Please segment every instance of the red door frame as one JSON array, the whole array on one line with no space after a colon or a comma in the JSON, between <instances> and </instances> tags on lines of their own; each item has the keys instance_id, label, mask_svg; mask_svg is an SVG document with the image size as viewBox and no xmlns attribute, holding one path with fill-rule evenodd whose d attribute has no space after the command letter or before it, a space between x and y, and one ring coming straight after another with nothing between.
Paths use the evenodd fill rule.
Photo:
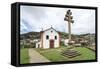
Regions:
<instances>
[{"instance_id":1,"label":"red door frame","mask_svg":"<svg viewBox=\"0 0 100 69\"><path fill-rule=\"evenodd\" d=\"M54 39L50 40L50 48L54 48L54 40L52 40Z\"/></svg>"}]
</instances>

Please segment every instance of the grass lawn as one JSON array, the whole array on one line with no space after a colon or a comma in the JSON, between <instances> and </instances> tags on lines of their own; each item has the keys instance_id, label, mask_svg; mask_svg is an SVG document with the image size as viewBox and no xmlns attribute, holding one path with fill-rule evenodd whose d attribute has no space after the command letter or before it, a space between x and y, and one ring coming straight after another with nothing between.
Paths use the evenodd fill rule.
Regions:
<instances>
[{"instance_id":1,"label":"grass lawn","mask_svg":"<svg viewBox=\"0 0 100 69\"><path fill-rule=\"evenodd\" d=\"M80 52L81 54L81 55L74 58L71 60L94 60L95 58L95 52L87 48L83 47L78 47L73 49L75 49L75 50Z\"/></svg>"},{"instance_id":2,"label":"grass lawn","mask_svg":"<svg viewBox=\"0 0 100 69\"><path fill-rule=\"evenodd\" d=\"M27 48L21 48L20 51L20 63L22 64L29 63L29 59L28 50Z\"/></svg>"},{"instance_id":3,"label":"grass lawn","mask_svg":"<svg viewBox=\"0 0 100 69\"><path fill-rule=\"evenodd\" d=\"M73 50L75 50L79 52L80 52L81 55L73 58L68 58L64 56L61 55L61 53L63 50L67 50L69 48L65 47L60 47L60 48L46 49L34 49L36 50L42 55L48 59L54 62L61 61L69 61L82 60L91 60L95 59L95 52L92 51L84 47L74 47Z\"/></svg>"}]
</instances>

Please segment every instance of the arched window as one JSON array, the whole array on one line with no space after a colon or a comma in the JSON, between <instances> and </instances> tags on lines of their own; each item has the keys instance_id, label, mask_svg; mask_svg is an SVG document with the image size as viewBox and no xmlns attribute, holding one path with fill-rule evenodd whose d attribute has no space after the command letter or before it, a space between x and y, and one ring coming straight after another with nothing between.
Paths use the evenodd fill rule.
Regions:
<instances>
[{"instance_id":1,"label":"arched window","mask_svg":"<svg viewBox=\"0 0 100 69\"><path fill-rule=\"evenodd\" d=\"M46 39L49 39L49 37L50 36L46 35Z\"/></svg>"},{"instance_id":2,"label":"arched window","mask_svg":"<svg viewBox=\"0 0 100 69\"><path fill-rule=\"evenodd\" d=\"M55 36L55 39L57 39L57 36Z\"/></svg>"},{"instance_id":3,"label":"arched window","mask_svg":"<svg viewBox=\"0 0 100 69\"><path fill-rule=\"evenodd\" d=\"M52 30L51 33L53 32Z\"/></svg>"}]
</instances>

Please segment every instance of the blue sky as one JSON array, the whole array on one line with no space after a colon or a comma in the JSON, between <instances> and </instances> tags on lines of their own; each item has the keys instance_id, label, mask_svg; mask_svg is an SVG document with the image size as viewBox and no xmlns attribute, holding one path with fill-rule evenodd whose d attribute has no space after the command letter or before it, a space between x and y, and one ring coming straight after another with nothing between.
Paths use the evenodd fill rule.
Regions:
<instances>
[{"instance_id":1,"label":"blue sky","mask_svg":"<svg viewBox=\"0 0 100 69\"><path fill-rule=\"evenodd\" d=\"M20 11L21 14L20 19L21 17L20 21L21 25L19 26L21 27L20 30L21 34L23 33L32 32L30 31L40 32L42 29L42 27L44 31L45 30L51 27L52 24L52 27L58 31L64 32L68 33L68 26L67 21L64 21L64 19L66 11L70 9L72 12L72 14L74 22L75 23L71 24L71 28L72 34L80 34L91 33L95 33L95 10L81 9L66 8L62 8L48 7L44 7L28 6L21 6L21 10Z\"/></svg>"}]
</instances>

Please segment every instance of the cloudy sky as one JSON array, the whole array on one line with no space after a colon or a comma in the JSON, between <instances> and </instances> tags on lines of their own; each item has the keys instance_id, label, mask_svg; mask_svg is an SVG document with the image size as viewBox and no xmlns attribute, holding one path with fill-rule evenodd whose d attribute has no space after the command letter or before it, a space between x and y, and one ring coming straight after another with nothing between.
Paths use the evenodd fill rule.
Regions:
<instances>
[{"instance_id":1,"label":"cloudy sky","mask_svg":"<svg viewBox=\"0 0 100 69\"><path fill-rule=\"evenodd\" d=\"M21 17L20 21L21 25L20 26L20 30L21 34L33 31L40 32L42 29L42 27L44 31L45 30L51 27L51 26L58 31L64 32L68 33L68 22L66 21L64 21L64 16L65 18L66 11L70 9L72 12L72 14L74 22L75 23L71 24L71 28L72 34L80 34L91 33L95 33L95 10L81 9L65 8L45 7L29 6L21 6L20 12L21 14L20 19Z\"/></svg>"}]
</instances>

